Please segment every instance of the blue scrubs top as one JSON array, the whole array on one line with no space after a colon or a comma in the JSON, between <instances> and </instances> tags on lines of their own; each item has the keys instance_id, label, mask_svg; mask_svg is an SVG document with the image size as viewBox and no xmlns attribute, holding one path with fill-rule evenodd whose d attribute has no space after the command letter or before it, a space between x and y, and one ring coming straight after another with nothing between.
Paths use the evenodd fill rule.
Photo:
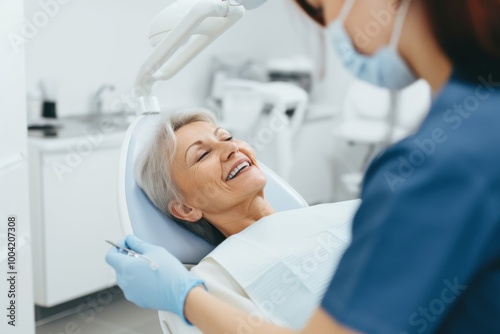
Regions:
<instances>
[{"instance_id":1,"label":"blue scrubs top","mask_svg":"<svg viewBox=\"0 0 500 334\"><path fill-rule=\"evenodd\" d=\"M467 82L455 71L447 85L443 88L418 132L391 147L373 161L366 174L361 196L362 203L354 219L352 243L345 253L322 302L322 308L341 324L361 332L386 334L395 333L500 333L500 82L500 78L480 77L476 83Z\"/></svg>"}]
</instances>

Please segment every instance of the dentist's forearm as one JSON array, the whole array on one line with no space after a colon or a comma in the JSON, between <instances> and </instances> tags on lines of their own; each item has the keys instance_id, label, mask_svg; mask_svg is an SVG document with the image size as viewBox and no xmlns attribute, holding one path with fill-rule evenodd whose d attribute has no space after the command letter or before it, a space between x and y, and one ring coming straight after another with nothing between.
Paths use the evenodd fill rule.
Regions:
<instances>
[{"instance_id":1,"label":"dentist's forearm","mask_svg":"<svg viewBox=\"0 0 500 334\"><path fill-rule=\"evenodd\" d=\"M285 329L263 321L257 321L248 314L218 299L200 287L191 289L186 299L184 311L186 318L204 333L209 334L233 334L238 334L244 332L248 332L241 328L246 327L251 327L251 333L256 334L265 334L269 333L278 334L288 334L297 333L289 329Z\"/></svg>"}]
</instances>

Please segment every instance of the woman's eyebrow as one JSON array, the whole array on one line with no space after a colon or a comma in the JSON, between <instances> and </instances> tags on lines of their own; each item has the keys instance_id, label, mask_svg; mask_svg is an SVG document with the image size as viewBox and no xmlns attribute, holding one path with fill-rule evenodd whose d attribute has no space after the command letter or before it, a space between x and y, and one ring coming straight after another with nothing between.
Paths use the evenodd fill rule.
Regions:
<instances>
[{"instance_id":1,"label":"woman's eyebrow","mask_svg":"<svg viewBox=\"0 0 500 334\"><path fill-rule=\"evenodd\" d=\"M195 142L188 147L185 152L185 161L187 157L187 153L191 147L198 145L201 145L203 142L200 140L199 140ZM217 134L220 129L222 129L222 127L217 127L214 131L214 135L218 136L217 135Z\"/></svg>"},{"instance_id":2,"label":"woman's eyebrow","mask_svg":"<svg viewBox=\"0 0 500 334\"><path fill-rule=\"evenodd\" d=\"M199 140L195 142L188 147L185 152L185 161L187 157L187 154L190 148L197 145L201 145L203 143L201 142L203 141Z\"/></svg>"}]
</instances>

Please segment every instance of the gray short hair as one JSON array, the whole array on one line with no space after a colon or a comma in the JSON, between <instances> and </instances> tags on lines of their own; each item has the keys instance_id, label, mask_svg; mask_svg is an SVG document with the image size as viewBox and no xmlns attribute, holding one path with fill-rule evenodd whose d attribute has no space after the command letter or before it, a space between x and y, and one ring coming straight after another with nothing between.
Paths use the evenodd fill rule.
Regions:
<instances>
[{"instance_id":1,"label":"gray short hair","mask_svg":"<svg viewBox=\"0 0 500 334\"><path fill-rule=\"evenodd\" d=\"M175 155L176 149L176 140L175 131L188 124L200 121L216 125L215 117L208 111L202 108L195 108L174 113L170 116L166 115L162 118L148 146L136 160L135 171L135 177L138 184L143 190L154 205L169 217L188 230L204 239L213 245L218 245L226 238L223 234L209 222L203 218L196 222L190 222L179 219L172 215L168 208L170 201L182 201L183 197L173 179L170 172L170 167Z\"/></svg>"}]
</instances>

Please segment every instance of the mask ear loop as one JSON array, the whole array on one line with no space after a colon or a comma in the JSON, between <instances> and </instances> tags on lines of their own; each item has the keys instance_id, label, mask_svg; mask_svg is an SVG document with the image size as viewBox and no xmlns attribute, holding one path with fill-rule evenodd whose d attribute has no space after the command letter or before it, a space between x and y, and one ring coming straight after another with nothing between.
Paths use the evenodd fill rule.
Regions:
<instances>
[{"instance_id":1,"label":"mask ear loop","mask_svg":"<svg viewBox=\"0 0 500 334\"><path fill-rule=\"evenodd\" d=\"M393 33L391 37L390 43L390 47L394 49L396 49L398 45L402 32L404 24L410 4L411 4L411 0L402 0L400 7L398 10L396 18L394 24Z\"/></svg>"},{"instance_id":2,"label":"mask ear loop","mask_svg":"<svg viewBox=\"0 0 500 334\"><path fill-rule=\"evenodd\" d=\"M402 0L401 4L398 10L393 29L393 33L391 37L390 44L390 48L397 50L397 49L402 32L409 7L411 3L411 0ZM387 146L390 145L391 138L393 137L395 128L395 124L397 115L396 105L398 98L398 93L392 89L390 92L390 106L388 118L389 126L389 130L387 136L385 140Z\"/></svg>"}]
</instances>

